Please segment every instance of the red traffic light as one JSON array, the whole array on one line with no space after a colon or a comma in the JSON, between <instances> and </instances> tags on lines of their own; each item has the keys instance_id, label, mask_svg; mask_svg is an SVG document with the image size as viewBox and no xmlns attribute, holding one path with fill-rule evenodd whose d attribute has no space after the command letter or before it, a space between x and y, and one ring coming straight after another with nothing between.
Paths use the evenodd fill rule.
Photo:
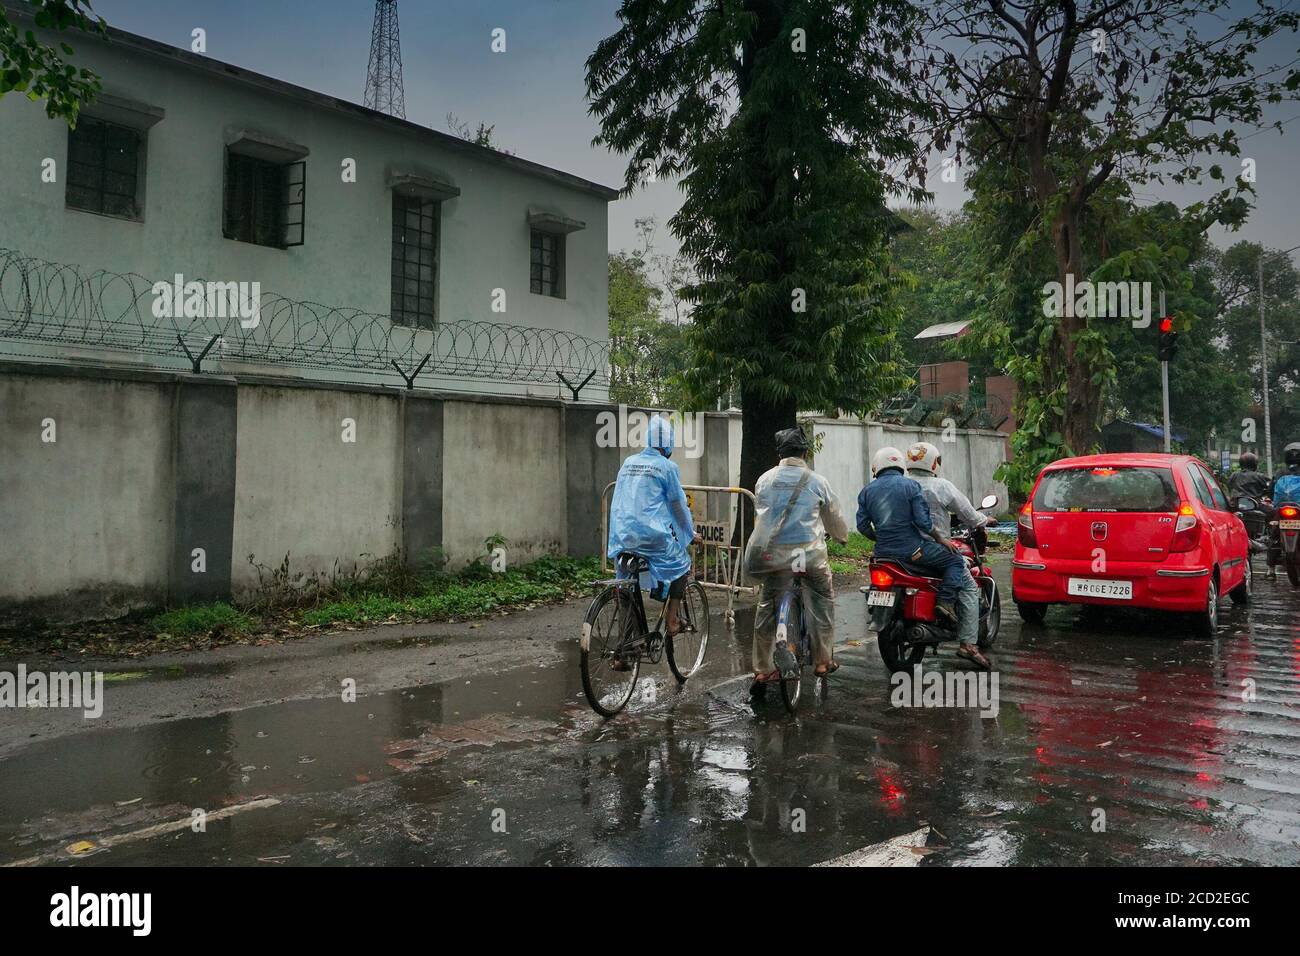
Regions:
<instances>
[{"instance_id":1,"label":"red traffic light","mask_svg":"<svg viewBox=\"0 0 1300 956\"><path fill-rule=\"evenodd\" d=\"M1160 320L1159 331L1162 333L1169 333L1173 332L1173 320L1172 316L1165 316Z\"/></svg>"}]
</instances>

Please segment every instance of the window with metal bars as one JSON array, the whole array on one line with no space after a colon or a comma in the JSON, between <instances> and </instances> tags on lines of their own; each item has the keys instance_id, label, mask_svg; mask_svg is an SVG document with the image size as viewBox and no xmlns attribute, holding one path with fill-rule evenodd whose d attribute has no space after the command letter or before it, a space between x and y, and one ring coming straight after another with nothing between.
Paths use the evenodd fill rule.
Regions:
<instances>
[{"instance_id":1,"label":"window with metal bars","mask_svg":"<svg viewBox=\"0 0 1300 956\"><path fill-rule=\"evenodd\" d=\"M140 165L143 154L144 134L138 130L82 116L75 129L70 131L65 200L67 207L104 215L138 220L142 218L142 203L140 199Z\"/></svg>"},{"instance_id":2,"label":"window with metal bars","mask_svg":"<svg viewBox=\"0 0 1300 956\"><path fill-rule=\"evenodd\" d=\"M305 162L279 163L228 150L226 159L223 234L226 238L278 248L300 245L304 242Z\"/></svg>"},{"instance_id":3,"label":"window with metal bars","mask_svg":"<svg viewBox=\"0 0 1300 956\"><path fill-rule=\"evenodd\" d=\"M530 289L531 293L564 298L564 235L536 230L532 230L530 246Z\"/></svg>"},{"instance_id":4,"label":"window with metal bars","mask_svg":"<svg viewBox=\"0 0 1300 956\"><path fill-rule=\"evenodd\" d=\"M419 328L434 328L436 321L436 304L440 202L394 192L391 272L392 286L391 318L394 323Z\"/></svg>"}]
</instances>

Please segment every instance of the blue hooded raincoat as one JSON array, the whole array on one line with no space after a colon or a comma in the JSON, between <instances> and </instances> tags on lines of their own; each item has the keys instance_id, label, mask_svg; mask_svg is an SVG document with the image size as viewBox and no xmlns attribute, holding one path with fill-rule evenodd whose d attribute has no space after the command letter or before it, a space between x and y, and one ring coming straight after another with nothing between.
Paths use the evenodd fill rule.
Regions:
<instances>
[{"instance_id":1,"label":"blue hooded raincoat","mask_svg":"<svg viewBox=\"0 0 1300 956\"><path fill-rule=\"evenodd\" d=\"M695 532L686 496L681 484L678 465L660 453L659 448L671 452L674 441L673 428L668 420L655 416L649 420L646 438L647 448L624 461L619 471L611 505L607 554L612 560L621 552L634 552L648 559L651 577L657 582L672 582L690 569L688 549Z\"/></svg>"}]
</instances>

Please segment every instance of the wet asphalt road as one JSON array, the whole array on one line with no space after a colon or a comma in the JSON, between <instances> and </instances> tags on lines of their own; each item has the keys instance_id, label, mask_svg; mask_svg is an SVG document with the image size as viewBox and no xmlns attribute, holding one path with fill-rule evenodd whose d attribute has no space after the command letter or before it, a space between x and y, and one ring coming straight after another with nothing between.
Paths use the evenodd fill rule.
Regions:
<instances>
[{"instance_id":1,"label":"wet asphalt road","mask_svg":"<svg viewBox=\"0 0 1300 956\"><path fill-rule=\"evenodd\" d=\"M1168 618L1131 613L1081 620L1073 610L1054 609L1043 627L1022 626L1008 600L995 653L1001 709L993 720L972 709L891 707L889 679L863 623L862 596L852 587L837 598L840 672L791 719L775 699L755 710L747 696L748 635L729 639L716 619L706 667L680 691L664 665L643 669L655 688L612 722L599 721L584 703L577 665L578 606L560 666L501 671L342 702L336 699L289 702L206 717L87 732L31 744L0 760L0 862L185 865L406 864L812 864L930 825L925 865L1300 864L1300 592L1257 575L1257 598L1247 610L1223 603L1217 640L1195 639ZM946 646L925 668L965 670ZM204 833L183 825L198 807L210 815ZM66 848L85 838L93 846L75 857ZM1006 559L995 563L1009 597Z\"/></svg>"}]
</instances>

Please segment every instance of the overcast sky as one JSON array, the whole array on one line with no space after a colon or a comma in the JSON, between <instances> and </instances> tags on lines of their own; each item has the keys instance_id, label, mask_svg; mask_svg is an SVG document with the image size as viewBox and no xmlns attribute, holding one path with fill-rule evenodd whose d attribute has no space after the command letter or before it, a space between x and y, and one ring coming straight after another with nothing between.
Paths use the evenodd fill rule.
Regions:
<instances>
[{"instance_id":1,"label":"overcast sky","mask_svg":"<svg viewBox=\"0 0 1300 956\"><path fill-rule=\"evenodd\" d=\"M598 41L615 30L618 0L399 0L407 119L446 131L449 111L475 127L480 121L495 126L495 142L518 155L611 186L622 185L623 160L589 144L598 129L585 102L584 63ZM94 0L94 8L114 26L187 49L193 27L206 29L209 56L357 103L363 99L374 3L369 0ZM1249 224L1237 235L1215 234L1220 244L1244 237L1283 249L1300 243L1300 191L1296 182L1300 122L1287 126L1288 136L1269 130L1246 141L1246 153L1257 161L1259 198ZM661 182L610 206L610 249L635 246L634 219L652 215L664 223L681 202L675 184ZM940 208L956 209L965 198L960 185L940 182L937 159L929 186ZM1142 199L1169 198L1184 205L1209 192L1184 189L1154 189ZM1286 103L1271 111L1270 120L1300 118L1300 103ZM506 53L491 52L491 30L506 29ZM1270 52L1282 59L1298 45L1293 37ZM660 229L660 241L668 240L666 227ZM1236 164L1224 163L1230 175Z\"/></svg>"}]
</instances>

